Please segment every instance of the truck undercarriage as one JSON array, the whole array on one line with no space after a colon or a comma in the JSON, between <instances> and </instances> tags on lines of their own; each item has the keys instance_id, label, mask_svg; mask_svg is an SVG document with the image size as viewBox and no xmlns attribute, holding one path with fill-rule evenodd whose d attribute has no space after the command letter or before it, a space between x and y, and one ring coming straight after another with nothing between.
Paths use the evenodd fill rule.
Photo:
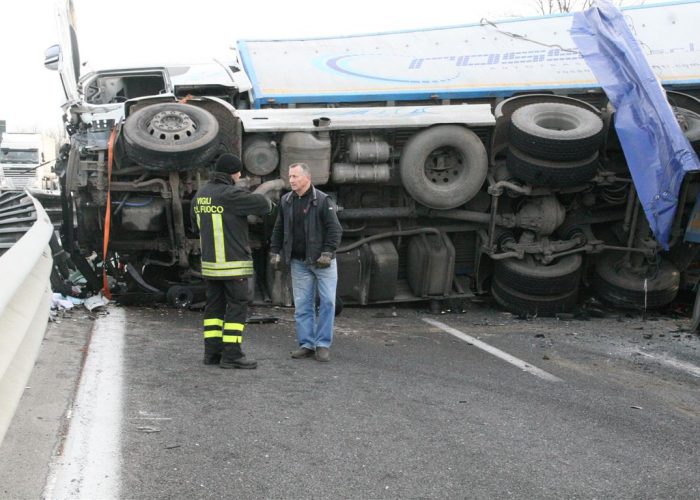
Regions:
<instances>
[{"instance_id":1,"label":"truck undercarriage","mask_svg":"<svg viewBox=\"0 0 700 500\"><path fill-rule=\"evenodd\" d=\"M103 264L114 278L116 296L150 291L181 307L202 299L198 240L189 223L190 200L208 177L208 166L221 152L234 152L244 159L247 187L277 199L285 189L285 166L300 160L310 164L314 183L335 198L345 233L337 254L339 271L338 296L346 303L364 304L422 300L446 301L489 291L503 307L517 313L547 315L569 310L576 305L582 280L588 282L601 300L617 307L648 308L664 306L674 299L681 283L679 258L662 250L650 233L600 94L595 105L569 97L542 94L523 96L483 105L240 111L220 97L179 96L136 99L126 103L127 117L123 123L97 121L75 130L65 166L66 221L75 221L75 228L66 225L64 239L74 253L102 255L108 197L111 222L107 260ZM258 301L292 305L289 271L269 268L266 251L274 216L250 220L256 275L251 291ZM672 247L678 247L688 212L686 202L694 201L698 186L694 178L687 176L677 214ZM700 107L692 96L678 95L687 107L677 111L696 147ZM408 117L435 111L435 119L407 125ZM110 169L109 136L116 125L115 138ZM497 120L484 119L493 110Z\"/></svg>"}]
</instances>

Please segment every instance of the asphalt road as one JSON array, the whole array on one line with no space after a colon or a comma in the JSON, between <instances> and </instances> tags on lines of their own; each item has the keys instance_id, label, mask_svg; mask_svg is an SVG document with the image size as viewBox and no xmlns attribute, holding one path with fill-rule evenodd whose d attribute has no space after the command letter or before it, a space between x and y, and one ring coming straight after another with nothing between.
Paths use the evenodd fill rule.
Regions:
<instances>
[{"instance_id":1,"label":"asphalt road","mask_svg":"<svg viewBox=\"0 0 700 500\"><path fill-rule=\"evenodd\" d=\"M110 314L96 319L78 391L67 396L69 413L54 441L51 464L35 480L45 495L54 498L484 498L696 498L700 497L700 389L700 337L683 331L688 320L620 316L586 321L520 320L473 302L463 314L433 315L414 309L346 309L338 320L330 364L288 358L295 345L292 310L260 308L254 312L280 317L277 324L252 324L247 330L243 349L260 364L256 371L226 370L201 364L200 313L160 308L110 308ZM12 468L27 469L18 455L8 456L6 442L0 450L0 494L21 498L20 484L2 483Z\"/></svg>"}]
</instances>

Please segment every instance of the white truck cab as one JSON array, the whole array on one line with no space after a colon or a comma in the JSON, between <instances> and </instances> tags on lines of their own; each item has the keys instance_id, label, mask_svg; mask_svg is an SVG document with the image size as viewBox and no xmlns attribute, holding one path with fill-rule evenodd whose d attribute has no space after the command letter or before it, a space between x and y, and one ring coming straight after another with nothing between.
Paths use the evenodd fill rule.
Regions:
<instances>
[{"instance_id":1,"label":"white truck cab","mask_svg":"<svg viewBox=\"0 0 700 500\"><path fill-rule=\"evenodd\" d=\"M4 132L0 138L0 167L5 181L3 190L21 190L28 188L40 187L43 177L51 175L52 164L55 159L55 148L53 140L38 133L20 133Z\"/></svg>"}]
</instances>

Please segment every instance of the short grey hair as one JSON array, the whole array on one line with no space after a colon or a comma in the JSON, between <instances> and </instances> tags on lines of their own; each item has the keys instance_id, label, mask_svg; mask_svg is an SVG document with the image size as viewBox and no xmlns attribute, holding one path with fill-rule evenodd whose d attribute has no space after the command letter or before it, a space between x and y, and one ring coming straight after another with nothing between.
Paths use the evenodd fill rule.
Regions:
<instances>
[{"instance_id":1,"label":"short grey hair","mask_svg":"<svg viewBox=\"0 0 700 500\"><path fill-rule=\"evenodd\" d=\"M297 167L301 169L304 175L310 178L311 177L311 173L310 168L307 163L300 162L296 162L298 163L292 163L289 167L289 171L293 168Z\"/></svg>"}]
</instances>

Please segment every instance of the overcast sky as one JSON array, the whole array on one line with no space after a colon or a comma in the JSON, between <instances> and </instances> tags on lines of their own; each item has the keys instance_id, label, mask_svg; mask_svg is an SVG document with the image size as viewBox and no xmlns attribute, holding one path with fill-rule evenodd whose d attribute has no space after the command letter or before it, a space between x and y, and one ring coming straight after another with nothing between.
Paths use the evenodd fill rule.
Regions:
<instances>
[{"instance_id":1,"label":"overcast sky","mask_svg":"<svg viewBox=\"0 0 700 500\"><path fill-rule=\"evenodd\" d=\"M306 37L363 33L475 23L484 17L492 20L515 16L538 15L536 0L433 0L423 3L380 0L260 0L250 1L210 0L74 0L82 60L94 68L124 64L161 64L165 62L198 60L223 54L237 39ZM61 127L61 104L64 100L58 74L43 68L44 49L58 42L54 0L6 0L1 2L0 55L2 62L0 78L0 118L7 121L8 130L57 129ZM645 3L641 0L628 0L625 5Z\"/></svg>"}]
</instances>

